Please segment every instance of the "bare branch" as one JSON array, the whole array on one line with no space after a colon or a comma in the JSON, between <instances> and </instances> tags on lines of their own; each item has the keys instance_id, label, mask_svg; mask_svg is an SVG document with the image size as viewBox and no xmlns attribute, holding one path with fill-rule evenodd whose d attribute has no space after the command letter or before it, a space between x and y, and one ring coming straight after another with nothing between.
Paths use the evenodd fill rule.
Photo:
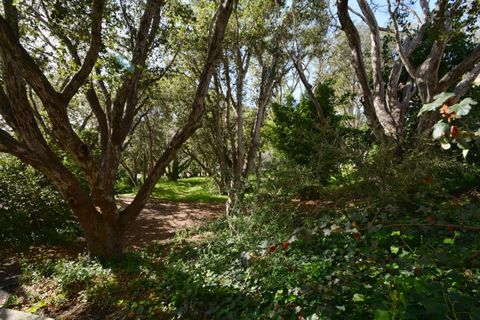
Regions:
<instances>
[{"instance_id":1,"label":"bare branch","mask_svg":"<svg viewBox=\"0 0 480 320\"><path fill-rule=\"evenodd\" d=\"M463 80L458 83L453 91L454 91L456 99L457 100L458 100L467 92L470 87L471 84L479 77L480 73L480 63L479 63L465 76Z\"/></svg>"},{"instance_id":2,"label":"bare branch","mask_svg":"<svg viewBox=\"0 0 480 320\"><path fill-rule=\"evenodd\" d=\"M416 72L415 68L411 62L409 58L409 55L405 50L402 44L402 42L400 36L400 32L398 26L397 18L398 6L397 7L394 12L392 11L391 4L391 0L387 0L388 8L389 13L392 20L395 32L396 45L398 53L405 68L411 77L414 78L416 77Z\"/></svg>"},{"instance_id":3,"label":"bare branch","mask_svg":"<svg viewBox=\"0 0 480 320\"><path fill-rule=\"evenodd\" d=\"M428 0L420 0L420 5L422 9L425 19L425 23L429 22L430 18L430 10Z\"/></svg>"},{"instance_id":4,"label":"bare branch","mask_svg":"<svg viewBox=\"0 0 480 320\"><path fill-rule=\"evenodd\" d=\"M373 104L372 92L369 86L369 82L363 57L363 51L361 47L361 41L359 33L348 13L348 0L337 0L337 11L341 26L347 37L349 46L352 52L353 62L358 80L359 80L363 95L362 102L365 108L365 112L369 120L370 124L373 128L377 126L378 122Z\"/></svg>"},{"instance_id":5,"label":"bare branch","mask_svg":"<svg viewBox=\"0 0 480 320\"><path fill-rule=\"evenodd\" d=\"M469 70L478 62L480 61L480 44L475 47L475 48L466 58L446 74L442 78L439 82L438 87L438 91L441 92L446 91L451 86L464 74Z\"/></svg>"},{"instance_id":6,"label":"bare branch","mask_svg":"<svg viewBox=\"0 0 480 320\"><path fill-rule=\"evenodd\" d=\"M348 8L350 12L351 12L355 15L359 17L363 22L367 24L367 21L365 17L359 12L353 9L349 6Z\"/></svg>"}]
</instances>

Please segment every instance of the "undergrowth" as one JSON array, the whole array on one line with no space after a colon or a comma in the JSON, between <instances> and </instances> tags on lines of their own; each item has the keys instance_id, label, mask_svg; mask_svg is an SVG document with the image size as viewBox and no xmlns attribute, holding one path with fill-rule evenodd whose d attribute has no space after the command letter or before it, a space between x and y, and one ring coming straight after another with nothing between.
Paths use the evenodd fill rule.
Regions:
<instances>
[{"instance_id":1,"label":"undergrowth","mask_svg":"<svg viewBox=\"0 0 480 320\"><path fill-rule=\"evenodd\" d=\"M74 260L46 261L36 265L26 264L24 288L39 286L49 287L50 297L29 296L26 301L11 300L9 305L42 306L36 310L51 315L61 314L72 302L87 301L89 306L79 318L102 319L380 319L478 319L480 314L480 263L472 257L478 249L479 229L469 229L464 225L478 225L480 221L478 202L469 197L420 207L413 211L403 211L392 206L380 207L365 205L343 209L323 209L272 200L257 207L251 205L241 216L216 220L198 230L194 242L187 232L177 237L171 246L155 245L141 251L129 251L122 262L102 265L83 255Z\"/></svg>"}]
</instances>

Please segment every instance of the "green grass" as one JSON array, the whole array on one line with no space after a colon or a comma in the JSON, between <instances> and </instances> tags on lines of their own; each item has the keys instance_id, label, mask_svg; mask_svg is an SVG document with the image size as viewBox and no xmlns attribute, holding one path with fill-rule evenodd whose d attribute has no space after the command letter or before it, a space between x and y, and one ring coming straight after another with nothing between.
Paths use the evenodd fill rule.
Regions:
<instances>
[{"instance_id":1,"label":"green grass","mask_svg":"<svg viewBox=\"0 0 480 320\"><path fill-rule=\"evenodd\" d=\"M226 201L227 197L218 193L210 178L202 177L196 177L192 178L180 179L176 182L164 180L158 182L152 194L152 197L170 201L185 202L222 203Z\"/></svg>"},{"instance_id":2,"label":"green grass","mask_svg":"<svg viewBox=\"0 0 480 320\"><path fill-rule=\"evenodd\" d=\"M227 200L226 196L220 194L210 178L206 177L194 177L181 179L175 182L162 179L157 183L150 197L158 199L177 202L190 202L213 203L223 203ZM134 196L135 194L125 190L122 195Z\"/></svg>"}]
</instances>

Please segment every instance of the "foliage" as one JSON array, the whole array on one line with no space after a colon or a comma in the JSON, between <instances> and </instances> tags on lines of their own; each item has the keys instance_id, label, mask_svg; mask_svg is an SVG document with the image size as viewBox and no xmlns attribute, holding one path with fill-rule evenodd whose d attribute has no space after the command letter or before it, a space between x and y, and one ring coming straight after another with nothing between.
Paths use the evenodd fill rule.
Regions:
<instances>
[{"instance_id":1,"label":"foliage","mask_svg":"<svg viewBox=\"0 0 480 320\"><path fill-rule=\"evenodd\" d=\"M226 197L219 194L218 193L210 178L204 177L193 177L189 178L180 179L177 181L170 181L166 179L161 179L156 185L152 195L154 198L171 201L182 202L180 201L195 202L200 202L209 203L214 202L221 203L226 201Z\"/></svg>"},{"instance_id":2,"label":"foliage","mask_svg":"<svg viewBox=\"0 0 480 320\"><path fill-rule=\"evenodd\" d=\"M226 201L226 197L220 195L216 192L216 188L212 183L211 179L203 177L198 177L194 178L190 178L180 179L176 182L167 181L161 180L156 186L153 192L153 196L161 199L174 201L209 202L219 202L221 203Z\"/></svg>"},{"instance_id":3,"label":"foliage","mask_svg":"<svg viewBox=\"0 0 480 320\"><path fill-rule=\"evenodd\" d=\"M442 148L446 150L450 149L452 143L456 144L462 151L463 156L466 157L469 151L469 143L473 140L478 140L478 136L480 135L480 130L477 128L469 128L467 124L461 122L463 117L468 116L473 106L474 106L478 103L470 98L465 98L457 103L451 103L451 102L455 95L452 93L445 92L437 95L432 103L426 104L421 108L418 116L428 112L437 111L442 115L442 119L437 122L433 127L432 136L434 140L439 140Z\"/></svg>"},{"instance_id":4,"label":"foliage","mask_svg":"<svg viewBox=\"0 0 480 320\"><path fill-rule=\"evenodd\" d=\"M26 281L36 281L40 282L48 278L54 281L59 290L64 294L69 295L74 294L108 278L111 276L111 271L107 268L102 267L99 263L91 259L85 255L80 255L75 259L60 259L56 260L48 259L43 260L39 265L24 264L22 271Z\"/></svg>"},{"instance_id":5,"label":"foliage","mask_svg":"<svg viewBox=\"0 0 480 320\"><path fill-rule=\"evenodd\" d=\"M112 236L111 229L120 230L133 223L129 211L115 206L115 193L138 193L143 204L150 194L162 200L219 203L227 201L213 186L213 181L228 198L228 214L198 229L180 231L176 236L142 248L129 248L120 259L98 261L87 255L52 254L52 247L22 257L23 273L21 285L5 306L58 318L77 319L463 319L480 319L480 244L479 147L478 131L480 87L471 87L466 99L456 102L454 94L444 93L423 105L436 90L453 90L464 75L442 78L454 69L470 70L477 63L479 6L473 1L448 1L431 12L431 22L413 22L414 4L400 0L391 16L401 28L397 38L372 21L367 1L360 4L368 26L352 27L341 13L354 14L346 1L336 1L342 32L331 32L328 1L235 1L231 22L217 9L218 1L107 1L99 31L90 26L92 1L73 0L11 1L0 3L1 16L15 28L15 7L18 11L20 38L13 43L21 43L38 68L23 69L33 63L14 63L19 57L6 41L2 41L3 71L0 76L0 148L42 169L61 190L82 222L89 249ZM0 244L4 246L60 242L76 239L80 232L59 192L44 176L22 163L0 154ZM88 48L100 30L102 36L98 58L72 99L62 99L75 73L88 58ZM465 160L454 150L444 151L417 133L425 129L418 116L430 112L441 118L431 132L446 150L454 143L468 156ZM301 83L308 93L313 79L331 79L317 84L313 94L293 99ZM404 54L415 72L404 70L395 42L406 46ZM205 47L219 48L223 27L226 33L221 52L206 53ZM319 120L312 96L320 103L327 121ZM189 143L181 145L200 125L200 114L204 111L203 126ZM380 41L381 62L375 54L376 35ZM118 246L108 246L108 255L118 254ZM352 65L352 49L359 54ZM210 177L177 178L199 174ZM133 214L142 209L133 204Z\"/></svg>"},{"instance_id":6,"label":"foliage","mask_svg":"<svg viewBox=\"0 0 480 320\"><path fill-rule=\"evenodd\" d=\"M322 107L331 127L328 128L319 124L314 105L305 95L297 102L290 95L284 103L272 103L273 120L268 129L267 137L275 149L288 161L298 166L302 166L321 182L327 182L329 177L338 172L343 155L339 146L339 132L345 133L346 129L341 124L342 118L335 113L334 107L337 101L331 82L328 81L317 85L316 92L317 98Z\"/></svg>"},{"instance_id":7,"label":"foliage","mask_svg":"<svg viewBox=\"0 0 480 320\"><path fill-rule=\"evenodd\" d=\"M377 145L363 151L352 157L351 168L343 175L338 177L337 184L341 186L341 191L335 188L332 192L338 202L342 197L347 200L354 198L367 199L383 205L394 205L404 208L417 208L423 204L450 199L453 194L460 194L475 187L478 168L465 163L459 162L456 155L441 154L429 141L418 140L416 145L406 150L400 158L396 152L397 146L388 143Z\"/></svg>"},{"instance_id":8,"label":"foliage","mask_svg":"<svg viewBox=\"0 0 480 320\"><path fill-rule=\"evenodd\" d=\"M94 313L85 316L95 318L156 319L160 318L193 319L205 318L214 319L346 319L474 319L480 308L478 287L480 280L478 262L467 263L479 240L479 233L462 228L463 223L476 224L480 222L478 202L463 198L454 207L447 203L440 203L408 212L362 205L348 210L324 209L317 211L283 202L268 202L232 220L236 231L233 233L225 219L220 219L199 230L200 242L179 236L170 250L158 245L141 251L130 251L123 262L102 267L84 257L56 262L51 261L31 267L27 284L50 282L55 290L65 293L65 288L76 288L76 295L88 300ZM50 314L70 303L66 301L51 307ZM439 227L450 224L454 227Z\"/></svg>"},{"instance_id":9,"label":"foliage","mask_svg":"<svg viewBox=\"0 0 480 320\"><path fill-rule=\"evenodd\" d=\"M34 242L38 243L74 239L79 233L79 227L72 217L68 208L56 188L41 174L30 167L10 157L0 156L0 222L1 228L0 241L3 245L7 244L26 245Z\"/></svg>"}]
</instances>

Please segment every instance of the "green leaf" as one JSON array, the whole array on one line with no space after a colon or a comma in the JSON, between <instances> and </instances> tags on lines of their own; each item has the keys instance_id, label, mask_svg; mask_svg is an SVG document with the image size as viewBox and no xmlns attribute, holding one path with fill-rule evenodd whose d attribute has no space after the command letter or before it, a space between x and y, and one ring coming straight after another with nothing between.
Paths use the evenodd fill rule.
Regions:
<instances>
[{"instance_id":1,"label":"green leaf","mask_svg":"<svg viewBox=\"0 0 480 320\"><path fill-rule=\"evenodd\" d=\"M352 301L355 302L361 302L365 301L365 299L364 295L356 293L353 296Z\"/></svg>"},{"instance_id":2,"label":"green leaf","mask_svg":"<svg viewBox=\"0 0 480 320\"><path fill-rule=\"evenodd\" d=\"M477 102L470 98L465 98L460 102L450 107L449 108L449 112L455 112L455 118L460 118L464 116L468 115L472 107L472 106L477 104Z\"/></svg>"},{"instance_id":3,"label":"green leaf","mask_svg":"<svg viewBox=\"0 0 480 320\"><path fill-rule=\"evenodd\" d=\"M442 120L438 121L433 127L433 129L432 136L434 140L436 140L442 137L443 137L450 127L448 123L446 123Z\"/></svg>"},{"instance_id":4,"label":"green leaf","mask_svg":"<svg viewBox=\"0 0 480 320\"><path fill-rule=\"evenodd\" d=\"M393 254L397 254L399 252L400 248L396 246L393 246L393 244L390 248L390 249L392 253Z\"/></svg>"},{"instance_id":5,"label":"green leaf","mask_svg":"<svg viewBox=\"0 0 480 320\"><path fill-rule=\"evenodd\" d=\"M433 111L439 108L449 99L454 95L453 93L445 92L434 97L434 101L430 103L423 105L418 114L418 117L427 112Z\"/></svg>"},{"instance_id":6,"label":"green leaf","mask_svg":"<svg viewBox=\"0 0 480 320\"><path fill-rule=\"evenodd\" d=\"M443 241L444 245L445 244L453 245L455 241L455 239L449 238L445 238Z\"/></svg>"},{"instance_id":7,"label":"green leaf","mask_svg":"<svg viewBox=\"0 0 480 320\"><path fill-rule=\"evenodd\" d=\"M385 310L377 309L376 308L374 315L374 320L389 320L393 319L391 312Z\"/></svg>"}]
</instances>

